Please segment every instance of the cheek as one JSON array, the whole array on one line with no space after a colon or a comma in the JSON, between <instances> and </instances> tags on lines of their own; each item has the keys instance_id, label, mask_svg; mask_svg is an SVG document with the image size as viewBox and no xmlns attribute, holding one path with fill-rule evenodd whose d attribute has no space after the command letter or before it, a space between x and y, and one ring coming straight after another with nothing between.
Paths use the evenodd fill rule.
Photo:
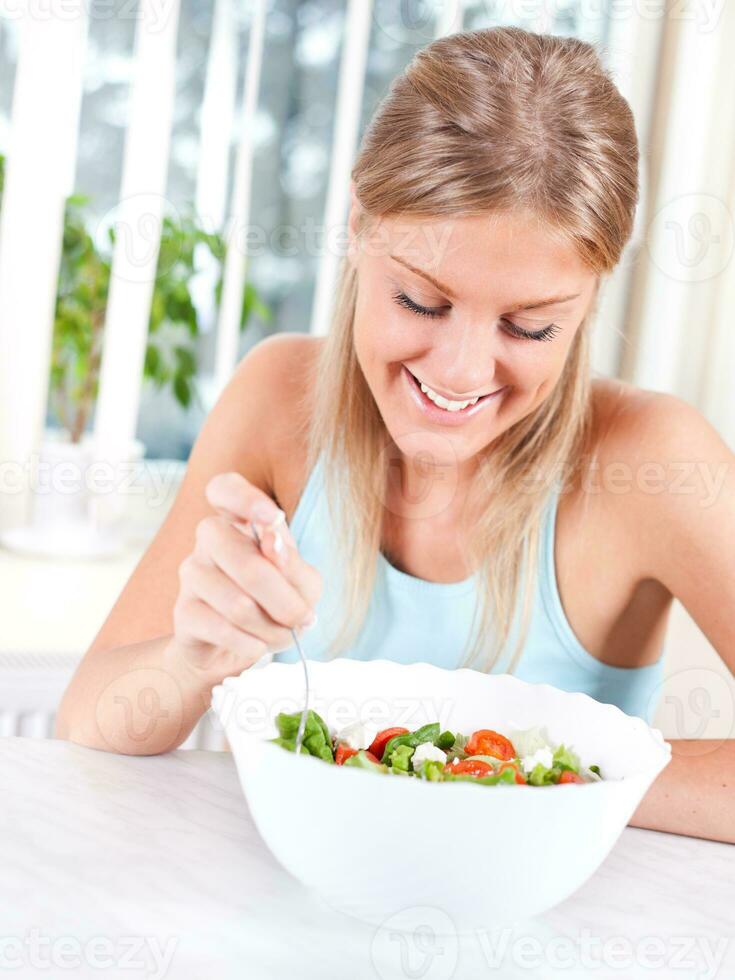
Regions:
<instances>
[{"instance_id":1,"label":"cheek","mask_svg":"<svg viewBox=\"0 0 735 980\"><path fill-rule=\"evenodd\" d=\"M383 309L381 304L375 302L371 296L369 300L358 301L355 312L353 332L353 341L356 358L365 377L374 394L379 395L385 362L390 360L395 342L395 331L387 318L390 312Z\"/></svg>"},{"instance_id":2,"label":"cheek","mask_svg":"<svg viewBox=\"0 0 735 980\"><path fill-rule=\"evenodd\" d=\"M572 340L567 341L562 337L558 337L550 341L510 340L506 348L510 362L514 363L518 368L531 376L542 378L557 377L562 371L568 355Z\"/></svg>"},{"instance_id":3,"label":"cheek","mask_svg":"<svg viewBox=\"0 0 735 980\"><path fill-rule=\"evenodd\" d=\"M359 300L355 311L354 342L357 357L365 372L418 356L426 347L425 329L420 322L413 323L385 291L374 291L369 299Z\"/></svg>"},{"instance_id":4,"label":"cheek","mask_svg":"<svg viewBox=\"0 0 735 980\"><path fill-rule=\"evenodd\" d=\"M529 391L534 406L542 402L557 384L563 372L569 354L570 342L563 346L558 342L530 342L525 348L523 356L516 361L516 371L519 381L519 385ZM530 346L533 348L530 352L526 349Z\"/></svg>"}]
</instances>

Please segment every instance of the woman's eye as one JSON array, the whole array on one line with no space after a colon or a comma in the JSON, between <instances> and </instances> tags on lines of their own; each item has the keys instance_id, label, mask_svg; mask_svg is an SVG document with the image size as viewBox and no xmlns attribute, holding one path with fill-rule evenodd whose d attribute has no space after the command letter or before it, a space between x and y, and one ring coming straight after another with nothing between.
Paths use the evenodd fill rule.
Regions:
<instances>
[{"instance_id":1,"label":"woman's eye","mask_svg":"<svg viewBox=\"0 0 735 980\"><path fill-rule=\"evenodd\" d=\"M441 317L449 307L441 307L435 308L423 306L413 301L403 291L398 291L393 296L394 300L401 306L418 315L432 317Z\"/></svg>"},{"instance_id":2,"label":"woman's eye","mask_svg":"<svg viewBox=\"0 0 735 980\"><path fill-rule=\"evenodd\" d=\"M511 321L504 318L504 323L512 335L524 339L546 341L551 340L562 329L557 325L552 323L537 331L528 331Z\"/></svg>"},{"instance_id":3,"label":"woman's eye","mask_svg":"<svg viewBox=\"0 0 735 980\"><path fill-rule=\"evenodd\" d=\"M546 341L550 340L559 332L561 328L552 323L537 331L529 331L510 320L503 319L504 326L513 336L523 339ZM450 307L427 307L414 302L405 292L399 291L393 294L393 298L397 304L417 315L434 318L445 316Z\"/></svg>"}]
</instances>

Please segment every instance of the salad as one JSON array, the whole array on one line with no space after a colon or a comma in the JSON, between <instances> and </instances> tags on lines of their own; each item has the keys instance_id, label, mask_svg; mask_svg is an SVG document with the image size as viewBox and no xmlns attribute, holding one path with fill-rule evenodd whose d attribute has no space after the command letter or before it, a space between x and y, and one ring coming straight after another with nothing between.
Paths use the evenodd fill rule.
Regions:
<instances>
[{"instance_id":1,"label":"salad","mask_svg":"<svg viewBox=\"0 0 735 980\"><path fill-rule=\"evenodd\" d=\"M318 713L309 710L301 751L333 764L355 767L375 772L434 781L470 781L485 785L504 784L538 786L601 781L600 766L583 766L578 755L568 746L552 743L545 729L540 727L510 732L507 736L490 729L480 729L467 736L459 732L441 731L438 721L412 731L401 726L377 730L358 721L333 735ZM294 752L301 711L292 714L280 713L275 720L279 735L271 741Z\"/></svg>"}]
</instances>

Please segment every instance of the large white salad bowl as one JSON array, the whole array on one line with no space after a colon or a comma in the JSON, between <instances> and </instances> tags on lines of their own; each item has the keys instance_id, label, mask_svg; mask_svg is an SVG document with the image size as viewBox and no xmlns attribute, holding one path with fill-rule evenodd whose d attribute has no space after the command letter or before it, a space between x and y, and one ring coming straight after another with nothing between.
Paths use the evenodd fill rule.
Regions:
<instances>
[{"instance_id":1,"label":"large white salad bowl","mask_svg":"<svg viewBox=\"0 0 735 980\"><path fill-rule=\"evenodd\" d=\"M381 728L400 724L410 729L438 720L444 729L469 733L482 727L502 732L545 725L551 740L575 748L584 765L599 764L604 778L601 782L540 787L431 782L333 765L311 756L294 754L267 740L277 735L275 716L281 711L298 711L304 702L302 664L272 663L227 679L213 690L213 707L226 731L248 806L260 834L283 866L335 908L377 925L405 910L430 907L446 913L460 931L471 931L541 913L568 897L592 875L610 851L652 782L670 761L671 748L658 731L639 719L581 693L569 693L545 684L530 684L507 674L487 674L468 669L445 670L432 665L343 659L328 662L309 661L313 706L333 731L359 719Z\"/></svg>"}]
</instances>

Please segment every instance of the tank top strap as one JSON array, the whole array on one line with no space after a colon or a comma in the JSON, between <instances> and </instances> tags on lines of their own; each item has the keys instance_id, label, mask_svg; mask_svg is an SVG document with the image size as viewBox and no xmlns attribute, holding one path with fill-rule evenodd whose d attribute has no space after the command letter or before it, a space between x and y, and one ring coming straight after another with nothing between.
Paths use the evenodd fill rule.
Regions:
<instances>
[{"instance_id":1,"label":"tank top strap","mask_svg":"<svg viewBox=\"0 0 735 980\"><path fill-rule=\"evenodd\" d=\"M307 479L290 522L289 527L297 545L300 543L305 529L318 501L322 498L324 490L323 467L323 454L320 453L315 464L308 474Z\"/></svg>"}]
</instances>

